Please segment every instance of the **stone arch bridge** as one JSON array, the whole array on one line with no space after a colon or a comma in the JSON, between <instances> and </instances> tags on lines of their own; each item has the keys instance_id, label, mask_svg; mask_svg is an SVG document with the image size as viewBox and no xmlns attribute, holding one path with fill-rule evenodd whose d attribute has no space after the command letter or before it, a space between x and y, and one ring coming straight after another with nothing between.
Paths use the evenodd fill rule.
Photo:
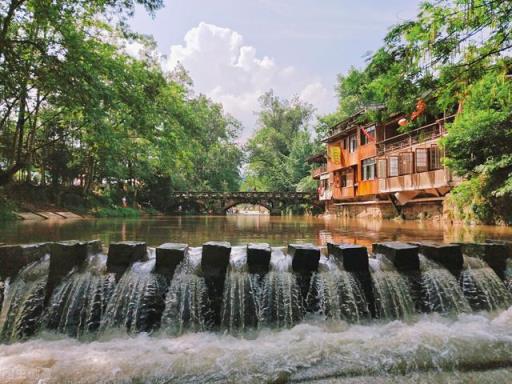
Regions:
<instances>
[{"instance_id":1,"label":"stone arch bridge","mask_svg":"<svg viewBox=\"0 0 512 384\"><path fill-rule=\"evenodd\" d=\"M269 210L271 215L280 215L285 208L303 204L307 204L315 208L321 208L321 204L318 200L317 194L306 192L172 192L170 198L170 207L171 211L178 212L192 206L196 207L203 211L218 214L226 214L227 210L239 204L249 204L262 206Z\"/></svg>"}]
</instances>

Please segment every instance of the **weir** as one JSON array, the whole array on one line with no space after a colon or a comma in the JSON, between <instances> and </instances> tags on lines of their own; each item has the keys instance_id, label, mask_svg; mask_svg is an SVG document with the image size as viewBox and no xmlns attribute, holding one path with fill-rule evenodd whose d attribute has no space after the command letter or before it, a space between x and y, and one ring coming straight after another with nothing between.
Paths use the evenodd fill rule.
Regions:
<instances>
[{"instance_id":1,"label":"weir","mask_svg":"<svg viewBox=\"0 0 512 384\"><path fill-rule=\"evenodd\" d=\"M306 317L342 320L353 322L368 322L374 318L388 320L406 318L417 313L436 312L450 314L505 308L512 304L512 266L508 246L502 243L453 244L385 242L374 244L370 255L366 247L350 244L328 243L324 250L311 244L291 244L286 247L272 247L266 243L235 246L225 242L209 242L200 247L190 247L186 244L165 243L155 249L149 248L142 242L113 242L105 254L99 241L69 241L55 243L0 246L0 269L1 289L0 336L5 343L27 338L41 331L51 331L82 338L93 338L97 335L115 329L131 333L160 331L176 335L189 331L224 330L234 334L264 327L290 328Z\"/></svg>"}]
</instances>

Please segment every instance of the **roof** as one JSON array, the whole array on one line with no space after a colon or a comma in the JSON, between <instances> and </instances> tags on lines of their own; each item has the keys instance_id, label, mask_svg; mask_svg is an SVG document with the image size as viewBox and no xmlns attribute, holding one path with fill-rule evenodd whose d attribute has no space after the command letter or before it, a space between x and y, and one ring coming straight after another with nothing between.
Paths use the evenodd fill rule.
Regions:
<instances>
[{"instance_id":1,"label":"roof","mask_svg":"<svg viewBox=\"0 0 512 384\"><path fill-rule=\"evenodd\" d=\"M381 110L385 108L383 105L371 105L360 110L354 114L343 120L337 123L329 129L329 135L321 141L326 142L344 135L346 133L354 128L359 126L361 122L356 120L365 113L371 110Z\"/></svg>"},{"instance_id":2,"label":"roof","mask_svg":"<svg viewBox=\"0 0 512 384\"><path fill-rule=\"evenodd\" d=\"M306 159L307 162L310 163L322 163L326 162L327 158L325 153L318 153Z\"/></svg>"}]
</instances>

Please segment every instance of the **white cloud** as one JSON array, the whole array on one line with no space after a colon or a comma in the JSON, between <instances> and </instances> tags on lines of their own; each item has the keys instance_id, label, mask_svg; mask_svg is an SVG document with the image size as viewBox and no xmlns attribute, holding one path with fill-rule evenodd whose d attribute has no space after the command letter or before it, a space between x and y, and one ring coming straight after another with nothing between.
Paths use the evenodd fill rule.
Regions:
<instances>
[{"instance_id":1,"label":"white cloud","mask_svg":"<svg viewBox=\"0 0 512 384\"><path fill-rule=\"evenodd\" d=\"M258 56L256 48L245 44L242 35L228 28L224 28L202 22L198 26L191 29L186 33L183 44L171 46L167 64L168 69L172 70L179 62L190 72L196 91L203 93L224 105L224 109L242 122L245 128L242 137L243 141L254 131L256 120L255 112L259 109L258 98L269 89L273 89L278 96L289 98L297 94L302 100L312 103L320 113L334 111L336 102L334 92L331 88L326 87L318 76L306 73L293 66L287 66L276 63L274 59L266 56Z\"/></svg>"}]
</instances>

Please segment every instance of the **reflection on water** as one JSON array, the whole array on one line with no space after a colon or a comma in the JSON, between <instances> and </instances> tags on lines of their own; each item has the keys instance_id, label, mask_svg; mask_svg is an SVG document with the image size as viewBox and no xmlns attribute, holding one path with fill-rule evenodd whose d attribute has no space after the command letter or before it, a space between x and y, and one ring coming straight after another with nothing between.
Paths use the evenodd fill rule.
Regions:
<instances>
[{"instance_id":1,"label":"reflection on water","mask_svg":"<svg viewBox=\"0 0 512 384\"><path fill-rule=\"evenodd\" d=\"M52 220L33 222L17 222L0 225L0 242L15 243L77 239L101 239L106 243L123 240L144 240L150 245L157 245L169 241L184 242L196 247L209 240L228 240L234 245L252 242L267 242L273 245L283 245L290 242L311 242L324 245L327 241L355 243L368 246L373 242L381 240L416 240L420 239L449 242L454 241L481 241L487 238L512 240L512 228L489 226L474 226L448 225L441 222L434 222L378 220L350 220L332 217L290 216L284 217L261 216L229 216L223 217L203 216L163 217L143 219Z\"/></svg>"}]
</instances>

